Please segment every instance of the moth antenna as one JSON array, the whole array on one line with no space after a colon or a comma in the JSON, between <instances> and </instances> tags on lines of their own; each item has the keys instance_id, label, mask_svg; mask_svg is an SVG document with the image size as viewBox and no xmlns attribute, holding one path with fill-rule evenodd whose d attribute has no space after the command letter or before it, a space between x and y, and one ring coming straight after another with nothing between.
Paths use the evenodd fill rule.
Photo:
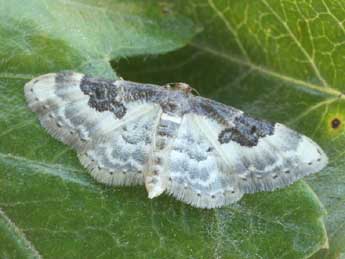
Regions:
<instances>
[{"instance_id":1,"label":"moth antenna","mask_svg":"<svg viewBox=\"0 0 345 259\"><path fill-rule=\"evenodd\" d=\"M192 88L192 92L191 90L192 94L193 92L197 94L195 95L201 96L201 95L197 89L196 88Z\"/></svg>"}]
</instances>

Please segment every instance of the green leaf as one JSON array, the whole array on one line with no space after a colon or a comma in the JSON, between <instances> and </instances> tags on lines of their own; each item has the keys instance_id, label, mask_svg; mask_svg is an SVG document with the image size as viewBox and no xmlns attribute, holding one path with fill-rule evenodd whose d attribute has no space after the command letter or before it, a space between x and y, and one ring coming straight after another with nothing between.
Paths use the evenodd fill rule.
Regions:
<instances>
[{"instance_id":1,"label":"green leaf","mask_svg":"<svg viewBox=\"0 0 345 259\"><path fill-rule=\"evenodd\" d=\"M23 94L23 84L34 76L48 72L70 69L111 78L117 78L110 65L110 61L118 74L129 80L156 83L186 81L205 95L264 118L285 123L318 141L326 150L331 159L330 167L309 180L330 212L326 220L332 248L332 234L340 230L343 234L340 201L344 199L341 172L344 164L340 156L344 150L344 130L343 123L337 130L329 126L334 117L343 120L344 98L337 98L343 88L341 53L342 49L341 33L341 13L333 14L325 1L320 4L266 0L256 1L182 1L177 3L157 1L68 1L8 1L0 0L0 253L1 257L74 257L205 258L306 258L327 245L327 237L323 223L324 209L318 198L306 183L302 181L282 190L245 196L240 202L222 209L212 210L196 209L165 196L149 201L143 187L127 188L107 187L96 183L80 165L73 151L53 139L39 126L36 116L27 110ZM147 58L150 54L160 54L180 48L189 42L189 46L166 55ZM141 58L128 58L139 54Z\"/></svg>"}]
</instances>

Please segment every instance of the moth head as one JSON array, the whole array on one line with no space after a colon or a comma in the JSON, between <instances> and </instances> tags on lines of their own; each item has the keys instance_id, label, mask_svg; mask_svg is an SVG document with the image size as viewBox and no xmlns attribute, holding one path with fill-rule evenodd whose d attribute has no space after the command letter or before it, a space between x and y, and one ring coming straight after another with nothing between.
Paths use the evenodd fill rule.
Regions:
<instances>
[{"instance_id":1,"label":"moth head","mask_svg":"<svg viewBox=\"0 0 345 259\"><path fill-rule=\"evenodd\" d=\"M175 83L169 83L164 86L167 89L179 91L181 91L187 94L189 94L193 92L194 91L198 94L199 94L196 90L186 83L181 82L177 82Z\"/></svg>"}]
</instances>

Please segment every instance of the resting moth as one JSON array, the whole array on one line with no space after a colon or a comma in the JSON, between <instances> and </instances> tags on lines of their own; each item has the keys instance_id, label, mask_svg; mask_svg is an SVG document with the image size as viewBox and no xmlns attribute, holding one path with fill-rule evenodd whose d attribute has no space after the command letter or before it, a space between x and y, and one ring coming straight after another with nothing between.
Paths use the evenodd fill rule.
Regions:
<instances>
[{"instance_id":1,"label":"resting moth","mask_svg":"<svg viewBox=\"0 0 345 259\"><path fill-rule=\"evenodd\" d=\"M150 199L166 192L195 207L208 208L220 207L237 201L246 193L269 191L286 186L305 176L321 170L328 162L327 156L315 142L281 124L256 119L237 109L203 97L193 95L189 86L183 83L171 84L163 87L150 84L144 84L121 80L112 81L96 78L73 72L62 72L43 75L33 79L25 85L25 94L29 108L37 114L42 126L54 137L75 149L81 162L97 181L110 185L126 185L145 184Z\"/></svg>"}]
</instances>

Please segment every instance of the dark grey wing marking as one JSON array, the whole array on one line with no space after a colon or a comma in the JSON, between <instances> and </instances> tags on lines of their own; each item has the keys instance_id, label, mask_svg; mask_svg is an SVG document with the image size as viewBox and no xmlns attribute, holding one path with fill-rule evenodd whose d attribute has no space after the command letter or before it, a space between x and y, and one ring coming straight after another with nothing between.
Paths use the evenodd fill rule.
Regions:
<instances>
[{"instance_id":1,"label":"dark grey wing marking","mask_svg":"<svg viewBox=\"0 0 345 259\"><path fill-rule=\"evenodd\" d=\"M80 89L82 90L84 94L90 96L88 103L90 107L94 108L97 112L109 111L113 113L119 119L123 118L126 113L126 107L122 100L122 94L119 90L119 86L115 85L114 82L108 80L100 79L84 76L81 81L80 85Z\"/></svg>"},{"instance_id":2,"label":"dark grey wing marking","mask_svg":"<svg viewBox=\"0 0 345 259\"><path fill-rule=\"evenodd\" d=\"M225 144L231 141L236 142L242 146L253 147L257 145L259 141L259 139L269 135L273 135L274 133L275 124L270 122L262 121L252 118L245 114L240 115L233 118L233 125L224 129L218 136L218 140L221 144Z\"/></svg>"},{"instance_id":3,"label":"dark grey wing marking","mask_svg":"<svg viewBox=\"0 0 345 259\"><path fill-rule=\"evenodd\" d=\"M235 141L241 145L250 147L255 146L258 144L259 139L265 137L265 136L274 134L274 128L275 124L264 120L259 120L249 116L245 114L241 111L236 109L213 101L205 98L196 97L193 101L193 112L197 114L212 118L217 121L225 127L223 131L218 134L218 141L222 144L228 143L231 141Z\"/></svg>"}]
</instances>

